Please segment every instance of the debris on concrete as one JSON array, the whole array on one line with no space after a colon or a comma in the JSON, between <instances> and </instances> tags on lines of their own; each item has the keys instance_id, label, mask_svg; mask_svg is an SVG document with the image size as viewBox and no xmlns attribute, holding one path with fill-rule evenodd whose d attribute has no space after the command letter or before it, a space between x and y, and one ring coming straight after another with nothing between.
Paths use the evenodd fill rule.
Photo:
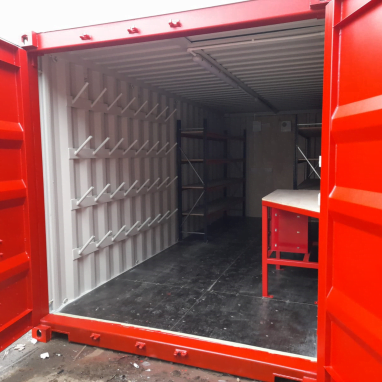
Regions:
<instances>
[{"instance_id":1,"label":"debris on concrete","mask_svg":"<svg viewBox=\"0 0 382 382\"><path fill-rule=\"evenodd\" d=\"M25 344L18 344L14 347L14 351L15 350L23 351L25 348Z\"/></svg>"},{"instance_id":2,"label":"debris on concrete","mask_svg":"<svg viewBox=\"0 0 382 382\"><path fill-rule=\"evenodd\" d=\"M43 359L49 358L49 353L48 352L40 354L40 358Z\"/></svg>"},{"instance_id":3,"label":"debris on concrete","mask_svg":"<svg viewBox=\"0 0 382 382\"><path fill-rule=\"evenodd\" d=\"M133 363L133 366L138 369L139 369L139 365L135 363Z\"/></svg>"},{"instance_id":4,"label":"debris on concrete","mask_svg":"<svg viewBox=\"0 0 382 382\"><path fill-rule=\"evenodd\" d=\"M146 361L145 361L141 364L145 367L146 367L150 366L150 362Z\"/></svg>"},{"instance_id":5,"label":"debris on concrete","mask_svg":"<svg viewBox=\"0 0 382 382\"><path fill-rule=\"evenodd\" d=\"M181 372L179 370L175 370L171 372L171 375L174 377L181 377Z\"/></svg>"},{"instance_id":6,"label":"debris on concrete","mask_svg":"<svg viewBox=\"0 0 382 382\"><path fill-rule=\"evenodd\" d=\"M74 358L73 360L75 361L84 350L86 348L86 344L78 353Z\"/></svg>"},{"instance_id":7,"label":"debris on concrete","mask_svg":"<svg viewBox=\"0 0 382 382\"><path fill-rule=\"evenodd\" d=\"M30 341L34 346L37 342L37 339L32 338Z\"/></svg>"}]
</instances>

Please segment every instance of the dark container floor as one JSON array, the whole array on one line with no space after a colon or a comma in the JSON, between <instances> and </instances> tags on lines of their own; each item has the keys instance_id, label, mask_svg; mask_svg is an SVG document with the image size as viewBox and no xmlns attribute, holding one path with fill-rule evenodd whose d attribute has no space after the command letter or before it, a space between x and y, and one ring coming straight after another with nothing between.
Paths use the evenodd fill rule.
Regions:
<instances>
[{"instance_id":1,"label":"dark container floor","mask_svg":"<svg viewBox=\"0 0 382 382\"><path fill-rule=\"evenodd\" d=\"M274 295L274 299L262 298L261 237L261 219L253 218L229 218L213 227L211 240L207 243L194 238L188 238L115 278L64 307L61 312L76 315L167 330L234 342L307 356L316 357L317 305L316 307L318 274L317 270L287 267L278 272L274 266L269 266L269 293Z\"/></svg>"}]
</instances>

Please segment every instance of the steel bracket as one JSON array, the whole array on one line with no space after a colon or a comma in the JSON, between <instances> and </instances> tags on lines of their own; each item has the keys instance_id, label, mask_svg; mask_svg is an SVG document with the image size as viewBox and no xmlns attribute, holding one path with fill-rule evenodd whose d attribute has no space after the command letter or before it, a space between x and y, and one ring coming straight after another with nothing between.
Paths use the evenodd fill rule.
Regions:
<instances>
[{"instance_id":1,"label":"steel bracket","mask_svg":"<svg viewBox=\"0 0 382 382\"><path fill-rule=\"evenodd\" d=\"M85 41L86 40L91 40L91 36L88 34L84 34L79 36L81 40Z\"/></svg>"},{"instance_id":2,"label":"steel bracket","mask_svg":"<svg viewBox=\"0 0 382 382\"><path fill-rule=\"evenodd\" d=\"M138 33L139 31L137 27L133 26L131 28L130 26L127 30L129 34L131 34Z\"/></svg>"},{"instance_id":3,"label":"steel bracket","mask_svg":"<svg viewBox=\"0 0 382 382\"><path fill-rule=\"evenodd\" d=\"M27 50L34 49L38 48L38 42L37 33L32 31L28 33L22 35L21 38L22 47Z\"/></svg>"},{"instance_id":4,"label":"steel bracket","mask_svg":"<svg viewBox=\"0 0 382 382\"><path fill-rule=\"evenodd\" d=\"M176 20L170 19L169 22L170 27L174 28L176 27L180 27L181 25L180 20Z\"/></svg>"},{"instance_id":5,"label":"steel bracket","mask_svg":"<svg viewBox=\"0 0 382 382\"><path fill-rule=\"evenodd\" d=\"M96 333L92 333L90 336L91 339L95 341L98 341L100 339L101 335Z\"/></svg>"},{"instance_id":6,"label":"steel bracket","mask_svg":"<svg viewBox=\"0 0 382 382\"><path fill-rule=\"evenodd\" d=\"M33 328L32 331L32 337L40 342L42 342L46 343L50 341L52 336L52 331L50 326L43 325L39 325L39 326Z\"/></svg>"},{"instance_id":7,"label":"steel bracket","mask_svg":"<svg viewBox=\"0 0 382 382\"><path fill-rule=\"evenodd\" d=\"M135 347L141 350L143 350L145 348L146 344L143 342L141 342L137 341L135 345Z\"/></svg>"},{"instance_id":8,"label":"steel bracket","mask_svg":"<svg viewBox=\"0 0 382 382\"><path fill-rule=\"evenodd\" d=\"M174 354L174 356L178 356L185 357L189 354L188 353L186 350L175 349Z\"/></svg>"}]
</instances>

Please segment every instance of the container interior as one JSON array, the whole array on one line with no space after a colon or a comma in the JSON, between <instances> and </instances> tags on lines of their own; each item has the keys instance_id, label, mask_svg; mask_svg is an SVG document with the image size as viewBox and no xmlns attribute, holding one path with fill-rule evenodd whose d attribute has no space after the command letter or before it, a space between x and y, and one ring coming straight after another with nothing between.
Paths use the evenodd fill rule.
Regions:
<instances>
[{"instance_id":1,"label":"container interior","mask_svg":"<svg viewBox=\"0 0 382 382\"><path fill-rule=\"evenodd\" d=\"M324 33L324 20L308 20L298 22L149 42L46 55L40 58L40 102L42 131L50 307L52 311L184 333L311 357L316 357L317 270L287 267L280 271L269 265L269 290L275 296L272 300L261 298L261 198L277 189L319 189ZM310 240L317 240L317 221L310 219ZM205 132L220 139L194 139L191 135ZM200 185L206 178L211 185L206 198ZM301 255L289 254L290 258L300 259ZM222 135L241 139L221 139ZM310 260L317 260L317 252Z\"/></svg>"}]
</instances>

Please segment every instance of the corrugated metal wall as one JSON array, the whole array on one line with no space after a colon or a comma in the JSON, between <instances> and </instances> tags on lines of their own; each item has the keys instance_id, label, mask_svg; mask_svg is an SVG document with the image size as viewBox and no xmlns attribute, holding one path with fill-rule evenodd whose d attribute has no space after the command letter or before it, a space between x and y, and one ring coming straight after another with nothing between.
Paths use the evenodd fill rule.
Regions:
<instances>
[{"instance_id":1,"label":"corrugated metal wall","mask_svg":"<svg viewBox=\"0 0 382 382\"><path fill-rule=\"evenodd\" d=\"M176 141L176 119L181 119L183 128L203 127L203 118L208 118L208 126L212 131L223 127L222 116L178 98L152 91L149 87L141 87L88 66L70 62L58 56L43 56L40 62L40 96L43 150L48 259L49 290L51 309L58 309L61 305L78 297L175 243L177 239L176 214L177 203L176 192L176 148L171 149ZM202 151L201 141L186 140L182 145L190 157L198 158ZM183 181L193 183L196 177L191 168L184 168ZM191 207L197 195L190 193L184 195L184 208ZM200 222L194 219L186 229L195 230L200 228ZM211 149L211 155L219 156L219 145ZM212 171L212 177L220 177L219 170ZM82 150L77 150L91 137ZM166 112L159 116L167 106ZM82 89L80 96L73 102Z\"/></svg>"}]
</instances>

